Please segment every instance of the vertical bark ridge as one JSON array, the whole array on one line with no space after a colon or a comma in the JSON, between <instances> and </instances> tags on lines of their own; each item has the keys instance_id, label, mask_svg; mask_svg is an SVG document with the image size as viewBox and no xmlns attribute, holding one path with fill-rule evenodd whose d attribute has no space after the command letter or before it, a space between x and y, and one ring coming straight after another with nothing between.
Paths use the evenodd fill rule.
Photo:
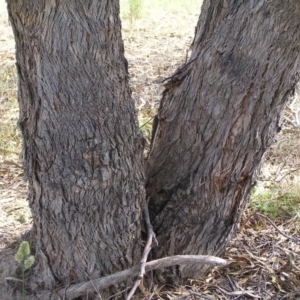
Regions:
<instances>
[{"instance_id":1,"label":"vertical bark ridge","mask_svg":"<svg viewBox=\"0 0 300 300\"><path fill-rule=\"evenodd\" d=\"M281 0L271 1L211 1L204 2L196 33L191 60L197 59L188 66L183 75L177 74L167 84L158 113L158 126L155 134L147 165L147 193L150 197L150 213L160 246L155 253L156 257L178 254L208 254L219 255L224 249L228 240L237 227L239 219L248 200L250 191L255 181L259 165L266 150L274 140L274 136L280 129L281 114L289 95L298 79L300 40L300 7L297 1L291 1L283 4ZM200 275L208 269L204 266L180 266L175 273L184 278L190 278ZM210 20L205 16L214 16Z\"/></svg>"},{"instance_id":2,"label":"vertical bark ridge","mask_svg":"<svg viewBox=\"0 0 300 300\"><path fill-rule=\"evenodd\" d=\"M37 265L35 271L37 285L51 289L57 283L71 283L103 276L129 267L140 258L140 232L141 206L144 196L141 137L138 128L134 105L128 83L128 76L121 33L121 23L119 17L119 1L63 1L45 0L37 1L17 0L8 2L8 9L16 40L16 51L19 80L20 125L24 139L24 160L25 172L29 182L29 200L34 222Z\"/></svg>"}]
</instances>

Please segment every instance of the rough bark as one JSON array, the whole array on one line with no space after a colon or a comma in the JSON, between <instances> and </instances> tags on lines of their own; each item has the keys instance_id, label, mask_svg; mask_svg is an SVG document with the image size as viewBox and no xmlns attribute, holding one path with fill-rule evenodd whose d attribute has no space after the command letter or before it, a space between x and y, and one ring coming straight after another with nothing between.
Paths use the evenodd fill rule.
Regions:
<instances>
[{"instance_id":1,"label":"rough bark","mask_svg":"<svg viewBox=\"0 0 300 300\"><path fill-rule=\"evenodd\" d=\"M8 0L8 9L16 40L16 53L19 81L20 127L22 131L24 143L24 166L29 185L29 204L32 211L37 265L32 287L51 289L58 284L67 285L74 282L84 281L110 274L130 267L140 259L141 251L140 230L141 208L144 197L144 186L142 160L142 146L135 113L134 105L128 83L127 65L124 54L119 15L119 0L92 1L44 0Z\"/></svg>"},{"instance_id":2,"label":"rough bark","mask_svg":"<svg viewBox=\"0 0 300 300\"><path fill-rule=\"evenodd\" d=\"M298 78L300 41L300 1L226 0L208 0L203 3L202 11L197 27L190 61L176 72L167 83L157 117L158 122L147 164L147 193L150 197L150 213L159 244L153 257L159 258L170 255L185 254L220 255L237 227L241 215L249 198L249 194L257 176L257 172L264 153L273 141L275 135L280 129L280 118L285 104ZM208 269L205 265L181 266L164 275L185 278L193 278L202 274Z\"/></svg>"},{"instance_id":3,"label":"rough bark","mask_svg":"<svg viewBox=\"0 0 300 300\"><path fill-rule=\"evenodd\" d=\"M128 83L117 0L90 1L52 0L8 0L8 9L16 40L19 81L20 125L24 140L24 165L29 184L29 203L33 213L37 262L32 288L52 289L58 284L64 285L89 280L129 268L141 258L140 235L141 208L144 197L141 151L142 145ZM300 6L297 0L281 1L251 0L205 0L197 27L190 61L175 73L167 84L157 117L157 129L153 135L153 141L147 165L147 191L150 198L150 213L159 244L154 256L158 258L170 255L189 254L220 255L235 230L256 178L257 170L265 151L280 128L280 116L290 93L298 79L300 40ZM165 274L181 278L197 277L207 269L200 265L183 265Z\"/></svg>"}]
</instances>

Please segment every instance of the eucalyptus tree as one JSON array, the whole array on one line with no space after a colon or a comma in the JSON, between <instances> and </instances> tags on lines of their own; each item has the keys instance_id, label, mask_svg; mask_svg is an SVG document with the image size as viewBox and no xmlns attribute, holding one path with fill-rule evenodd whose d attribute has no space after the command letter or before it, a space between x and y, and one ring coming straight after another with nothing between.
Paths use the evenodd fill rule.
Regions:
<instances>
[{"instance_id":1,"label":"eucalyptus tree","mask_svg":"<svg viewBox=\"0 0 300 300\"><path fill-rule=\"evenodd\" d=\"M205 0L196 29L191 56L188 62L179 68L167 82L155 122L150 153L145 164L142 155L144 143L138 127L134 104L130 90L119 15L119 0L90 1L50 0L7 0L10 19L15 34L17 66L19 82L20 126L23 137L25 174L29 184L29 204L32 210L36 257L37 262L31 281L32 290L53 290L59 285L63 286L100 277L126 269L139 262L143 248L141 229L143 220L142 211L147 202L158 245L153 252L153 259L178 254L198 254L221 255L227 243L237 229L241 215L248 201L250 191L255 182L259 165L265 152L280 129L280 116L298 79L300 40L300 3L296 0L280 1ZM208 270L206 265L182 265L167 269L158 278L175 282L203 274ZM123 285L108 292L116 292Z\"/></svg>"}]
</instances>

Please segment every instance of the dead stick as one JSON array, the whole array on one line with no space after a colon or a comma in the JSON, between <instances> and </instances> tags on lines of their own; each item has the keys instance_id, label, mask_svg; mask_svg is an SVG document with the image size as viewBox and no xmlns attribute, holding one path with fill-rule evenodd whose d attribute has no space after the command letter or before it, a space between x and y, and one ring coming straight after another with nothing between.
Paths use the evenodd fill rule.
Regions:
<instances>
[{"instance_id":1,"label":"dead stick","mask_svg":"<svg viewBox=\"0 0 300 300\"><path fill-rule=\"evenodd\" d=\"M99 290L107 288L112 285L115 285L131 277L139 275L141 266L137 265L129 269L122 271L116 273L105 277L81 283L72 285L66 289L61 289L56 293L60 296L63 296L65 294L67 299L72 299L94 292L95 288ZM227 263L227 261L218 257L201 255L178 255L174 256L171 256L148 262L145 265L145 273L156 269L160 269L176 265L191 264L201 264L216 265L225 266Z\"/></svg>"},{"instance_id":2,"label":"dead stick","mask_svg":"<svg viewBox=\"0 0 300 300\"><path fill-rule=\"evenodd\" d=\"M214 298L204 295L201 293L195 292L190 290L188 291L190 295L193 295L201 297L208 300L213 300Z\"/></svg>"},{"instance_id":3,"label":"dead stick","mask_svg":"<svg viewBox=\"0 0 300 300\"><path fill-rule=\"evenodd\" d=\"M266 219L279 233L288 239L292 240L296 242L300 242L300 238L295 238L287 235L280 230L271 219L264 215L257 212L255 212L255 214Z\"/></svg>"},{"instance_id":4,"label":"dead stick","mask_svg":"<svg viewBox=\"0 0 300 300\"><path fill-rule=\"evenodd\" d=\"M153 237L156 241L156 237L151 224L149 214L148 208L148 204L146 204L144 208L143 212L145 223L147 230L148 233L147 240L144 251L142 256L139 275L134 284L130 292L126 298L126 300L130 300L131 298L134 294L137 288L140 284L142 280L145 273L145 267L149 253L150 253L152 247L152 243ZM157 245L157 240L156 243Z\"/></svg>"}]
</instances>

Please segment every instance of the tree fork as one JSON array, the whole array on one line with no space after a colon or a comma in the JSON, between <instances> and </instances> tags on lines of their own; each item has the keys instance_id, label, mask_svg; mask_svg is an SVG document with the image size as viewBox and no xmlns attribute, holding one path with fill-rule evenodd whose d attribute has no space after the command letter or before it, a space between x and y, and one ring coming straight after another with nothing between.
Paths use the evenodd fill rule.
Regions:
<instances>
[{"instance_id":1,"label":"tree fork","mask_svg":"<svg viewBox=\"0 0 300 300\"><path fill-rule=\"evenodd\" d=\"M32 286L34 290L55 288L58 284L67 285L105 276L135 266L141 258L141 233L142 205L145 199L141 141L129 85L119 17L119 4L117 0L90 1L48 0L7 0L9 14L16 40L16 52L19 81L20 125L24 139L24 165L29 184L29 201L34 221L37 266ZM155 258L180 255L220 255L238 225L239 219L246 204L264 153L280 128L280 116L291 91L298 80L300 42L300 8L298 0L280 1L206 0L197 27L190 61L173 76L167 84L157 117L157 126L147 164L147 192L150 198L150 218L160 246L153 251ZM207 270L207 266L184 263L177 268L168 269L163 276L173 282L177 279L197 277Z\"/></svg>"}]
</instances>

